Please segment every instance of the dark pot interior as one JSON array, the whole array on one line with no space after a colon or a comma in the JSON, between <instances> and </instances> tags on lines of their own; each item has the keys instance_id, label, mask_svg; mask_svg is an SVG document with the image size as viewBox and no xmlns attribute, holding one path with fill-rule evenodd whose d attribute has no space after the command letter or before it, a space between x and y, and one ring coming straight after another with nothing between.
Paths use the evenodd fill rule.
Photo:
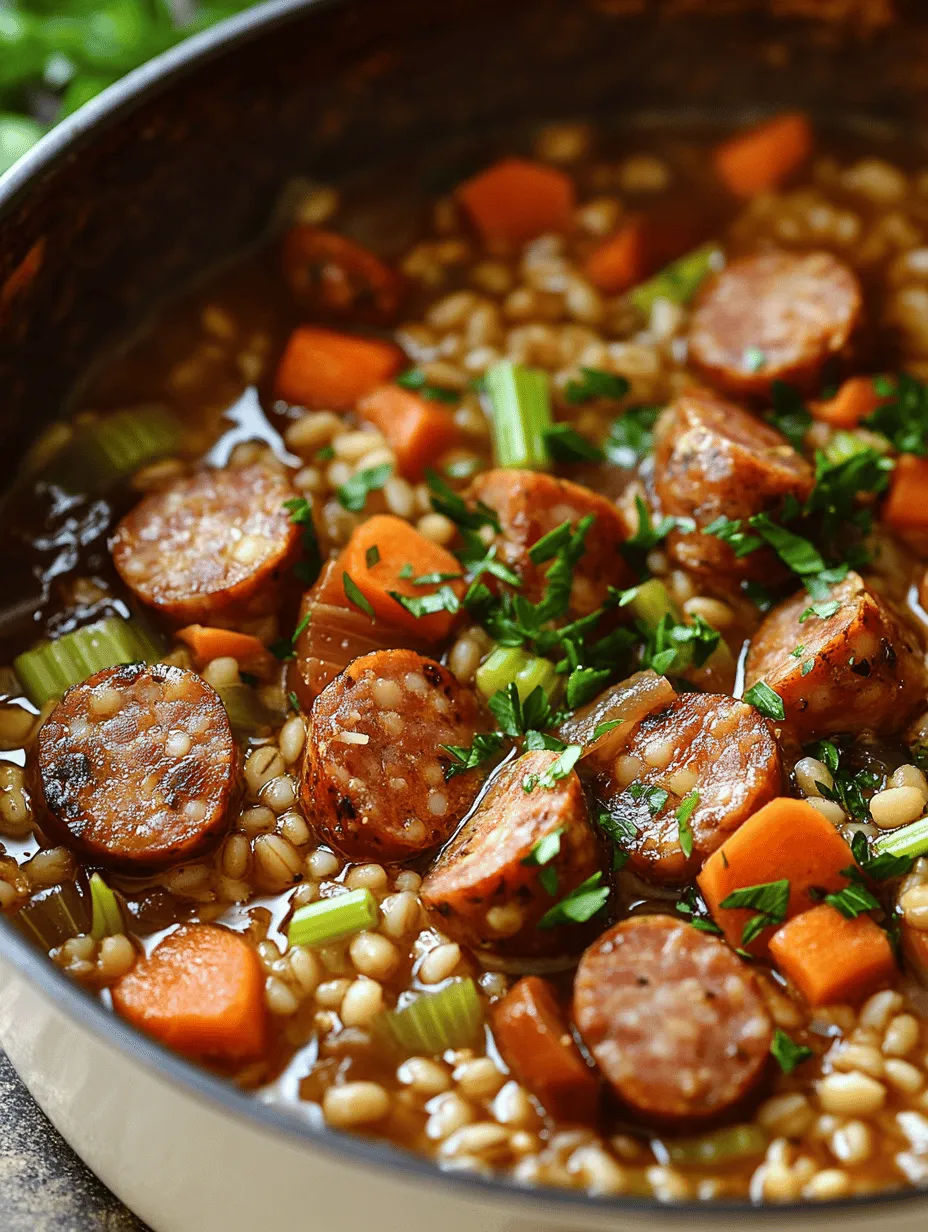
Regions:
<instances>
[{"instance_id":1,"label":"dark pot interior","mask_svg":"<svg viewBox=\"0 0 928 1232\"><path fill-rule=\"evenodd\" d=\"M261 233L285 177L297 173L335 181L352 169L459 139L481 138L546 118L630 116L657 123L662 112L732 117L790 106L805 107L826 124L871 123L875 134L912 130L925 113L928 91L928 14L880 27L865 19L886 9L883 1L818 5L856 13L846 25L773 15L817 6L774 0L698 4L617 0L395 0L319 1L255 9L239 20L239 37L226 49L222 29L202 39L205 55L182 48L169 71L150 73L147 88L116 87L98 122L71 121L72 142L59 129L50 142L64 149L37 152L0 193L0 438L15 452L61 408L69 390L93 359L130 333L158 301Z\"/></svg>"}]
</instances>

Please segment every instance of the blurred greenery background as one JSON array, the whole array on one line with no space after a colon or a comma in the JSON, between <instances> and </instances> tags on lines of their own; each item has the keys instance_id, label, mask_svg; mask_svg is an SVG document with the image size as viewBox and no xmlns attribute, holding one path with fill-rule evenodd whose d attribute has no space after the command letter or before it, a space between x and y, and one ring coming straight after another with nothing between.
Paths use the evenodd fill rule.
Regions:
<instances>
[{"instance_id":1,"label":"blurred greenery background","mask_svg":"<svg viewBox=\"0 0 928 1232\"><path fill-rule=\"evenodd\" d=\"M0 0L0 175L5 171L49 129L127 72L181 40L250 5L252 0L104 0Z\"/></svg>"}]
</instances>

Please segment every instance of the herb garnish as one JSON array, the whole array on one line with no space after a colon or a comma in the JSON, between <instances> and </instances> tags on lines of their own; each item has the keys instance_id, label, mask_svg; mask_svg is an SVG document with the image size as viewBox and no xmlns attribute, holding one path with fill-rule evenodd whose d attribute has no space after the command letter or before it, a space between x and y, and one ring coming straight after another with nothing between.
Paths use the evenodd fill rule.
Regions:
<instances>
[{"instance_id":1,"label":"herb garnish","mask_svg":"<svg viewBox=\"0 0 928 1232\"><path fill-rule=\"evenodd\" d=\"M743 701L755 707L766 717L776 721L783 721L785 717L785 709L783 701L779 694L761 679L743 693Z\"/></svg>"},{"instance_id":2,"label":"herb garnish","mask_svg":"<svg viewBox=\"0 0 928 1232\"><path fill-rule=\"evenodd\" d=\"M393 466L389 463L384 463L375 467L367 468L355 474L336 490L336 498L345 509L351 512L360 512L364 509L368 495L372 492L381 490L390 476Z\"/></svg>"},{"instance_id":3,"label":"herb garnish","mask_svg":"<svg viewBox=\"0 0 928 1232\"><path fill-rule=\"evenodd\" d=\"M560 827L535 842L528 855L519 862L524 866L539 867L539 882L548 894L553 897L558 892L558 876L556 868L552 867L551 863L559 854L561 847L561 837L565 831L565 827Z\"/></svg>"},{"instance_id":4,"label":"herb garnish","mask_svg":"<svg viewBox=\"0 0 928 1232\"><path fill-rule=\"evenodd\" d=\"M553 461L563 463L587 462L600 463L604 460L604 453L600 448L588 440L568 424L559 422L544 430L543 436L548 454Z\"/></svg>"},{"instance_id":5,"label":"herb garnish","mask_svg":"<svg viewBox=\"0 0 928 1232\"><path fill-rule=\"evenodd\" d=\"M566 401L573 405L580 405L595 398L620 399L626 396L631 388L626 378L593 368L581 367L581 379L569 379L565 393Z\"/></svg>"},{"instance_id":6,"label":"herb garnish","mask_svg":"<svg viewBox=\"0 0 928 1232\"><path fill-rule=\"evenodd\" d=\"M610 891L608 885L602 885L603 875L599 870L572 890L562 899L548 910L538 923L539 928L546 929L573 923L584 923L591 919L601 911L608 900Z\"/></svg>"},{"instance_id":7,"label":"herb garnish","mask_svg":"<svg viewBox=\"0 0 928 1232\"><path fill-rule=\"evenodd\" d=\"M746 947L754 940L769 926L781 924L785 921L789 902L790 890L789 880L785 878L780 880L737 889L720 902L721 909L748 909L757 912L745 925L742 934L742 946Z\"/></svg>"},{"instance_id":8,"label":"herb garnish","mask_svg":"<svg viewBox=\"0 0 928 1232\"><path fill-rule=\"evenodd\" d=\"M453 758L445 770L445 779L449 780L454 777L477 767L498 754L504 744L504 735L500 732L476 733L471 746L438 745Z\"/></svg>"},{"instance_id":9,"label":"herb garnish","mask_svg":"<svg viewBox=\"0 0 928 1232\"><path fill-rule=\"evenodd\" d=\"M343 591L350 604L356 607L370 617L372 623L376 623L374 610L370 602L347 572L343 571L342 575Z\"/></svg>"},{"instance_id":10,"label":"herb garnish","mask_svg":"<svg viewBox=\"0 0 928 1232\"><path fill-rule=\"evenodd\" d=\"M321 556L313 520L311 503L308 499L300 497L285 501L283 507L288 510L291 523L303 527L302 543L303 557L294 567L294 574L304 585L311 585L318 577L322 564Z\"/></svg>"},{"instance_id":11,"label":"herb garnish","mask_svg":"<svg viewBox=\"0 0 928 1232\"><path fill-rule=\"evenodd\" d=\"M802 1063L814 1057L814 1051L806 1046L798 1044L785 1032L780 1028L776 1028L770 1051L783 1073L790 1074Z\"/></svg>"},{"instance_id":12,"label":"herb garnish","mask_svg":"<svg viewBox=\"0 0 928 1232\"><path fill-rule=\"evenodd\" d=\"M427 381L426 375L421 368L414 367L401 374L396 378L396 384L404 388L415 391L425 398L449 404L456 404L460 398L459 391L446 387L435 385Z\"/></svg>"},{"instance_id":13,"label":"herb garnish","mask_svg":"<svg viewBox=\"0 0 928 1232\"><path fill-rule=\"evenodd\" d=\"M697 790L693 790L682 801L676 812L680 847L686 859L692 857L694 846L694 838L690 825L690 819L699 802L699 794Z\"/></svg>"}]
</instances>

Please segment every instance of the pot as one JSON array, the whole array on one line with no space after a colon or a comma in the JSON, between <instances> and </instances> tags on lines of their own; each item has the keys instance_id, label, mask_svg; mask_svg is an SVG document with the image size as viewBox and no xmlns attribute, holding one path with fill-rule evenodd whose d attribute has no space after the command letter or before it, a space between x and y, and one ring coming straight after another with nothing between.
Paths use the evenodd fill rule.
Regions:
<instances>
[{"instance_id":1,"label":"pot","mask_svg":"<svg viewBox=\"0 0 928 1232\"><path fill-rule=\"evenodd\" d=\"M920 3L893 21L890 0L737 0L699 4L677 0L496 0L274 0L187 42L108 90L49 135L0 181L0 429L8 456L19 456L40 427L60 412L83 373L140 325L155 304L260 236L284 181L295 173L335 182L346 173L434 145L511 132L539 119L620 118L647 125L740 118L797 107L810 111L822 126L856 127L891 151L924 145L928 87L928 20ZM741 1204L662 1206L650 1201L518 1188L492 1178L443 1172L399 1149L338 1133L238 1091L139 1035L67 979L7 922L0 919L0 1041L35 1098L82 1158L156 1232L231 1232L312 1226L347 1232L375 1223L382 1232L437 1226L445 1232L504 1232L759 1227L780 1232L806 1227L917 1232L928 1220L928 1195L908 1192L829 1203L759 1208Z\"/></svg>"}]
</instances>

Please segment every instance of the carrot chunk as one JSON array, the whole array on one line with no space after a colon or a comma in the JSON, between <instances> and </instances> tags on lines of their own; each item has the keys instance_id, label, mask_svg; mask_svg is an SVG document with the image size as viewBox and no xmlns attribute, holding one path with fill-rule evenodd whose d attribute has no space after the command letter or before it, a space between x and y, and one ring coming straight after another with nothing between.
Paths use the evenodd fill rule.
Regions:
<instances>
[{"instance_id":1,"label":"carrot chunk","mask_svg":"<svg viewBox=\"0 0 928 1232\"><path fill-rule=\"evenodd\" d=\"M884 522L898 530L923 530L928 528L928 457L921 457L904 453L897 460L883 512Z\"/></svg>"},{"instance_id":2,"label":"carrot chunk","mask_svg":"<svg viewBox=\"0 0 928 1232\"><path fill-rule=\"evenodd\" d=\"M836 428L851 429L856 428L863 419L875 412L884 400L877 394L871 377L853 377L843 383L834 397L826 400L810 402L809 409L813 417Z\"/></svg>"},{"instance_id":3,"label":"carrot chunk","mask_svg":"<svg viewBox=\"0 0 928 1232\"><path fill-rule=\"evenodd\" d=\"M840 871L856 865L851 849L832 824L808 802L781 796L771 801L743 823L707 861L697 879L703 896L715 921L722 929L730 945L741 947L744 926L759 913L749 908L726 908L721 905L734 891L785 879L789 881L787 920L815 906L810 890L834 892L846 886L847 878ZM773 928L767 927L746 948L755 954L765 953Z\"/></svg>"},{"instance_id":4,"label":"carrot chunk","mask_svg":"<svg viewBox=\"0 0 928 1232\"><path fill-rule=\"evenodd\" d=\"M715 171L727 188L737 197L747 199L778 186L796 172L809 156L813 147L813 134L808 119L799 112L781 115L745 132L736 135L717 147L714 154Z\"/></svg>"},{"instance_id":5,"label":"carrot chunk","mask_svg":"<svg viewBox=\"0 0 928 1232\"><path fill-rule=\"evenodd\" d=\"M396 455L398 470L403 477L413 481L420 480L425 469L431 465L457 441L459 433L451 411L420 395L396 385L381 385L361 399L357 410L361 418L373 424L384 436Z\"/></svg>"},{"instance_id":6,"label":"carrot chunk","mask_svg":"<svg viewBox=\"0 0 928 1232\"><path fill-rule=\"evenodd\" d=\"M527 1089L536 1096L549 1114L560 1120L590 1124L596 1120L600 1086L593 1072L585 1062L571 1035L550 984L537 976L528 976L519 980L493 1009L492 1024L496 1041L507 1063Z\"/></svg>"},{"instance_id":7,"label":"carrot chunk","mask_svg":"<svg viewBox=\"0 0 928 1232\"><path fill-rule=\"evenodd\" d=\"M520 245L542 233L567 231L571 225L575 201L575 190L572 180L562 172L547 166L521 159L511 158L498 163L467 181L458 188L458 196L476 228L486 241L500 241L513 245Z\"/></svg>"},{"instance_id":8,"label":"carrot chunk","mask_svg":"<svg viewBox=\"0 0 928 1232\"><path fill-rule=\"evenodd\" d=\"M143 958L111 988L114 1009L135 1026L172 1049L191 1057L236 1062L261 1056L267 1040L267 1023L264 996L264 974L256 950L239 934L216 924L193 924L179 928L161 941L147 958Z\"/></svg>"},{"instance_id":9,"label":"carrot chunk","mask_svg":"<svg viewBox=\"0 0 928 1232\"><path fill-rule=\"evenodd\" d=\"M866 914L850 920L828 904L823 903L791 919L774 933L769 942L769 952L780 971L790 979L812 1007L847 1002L858 1002L870 994L891 984L897 973L895 958L886 933Z\"/></svg>"},{"instance_id":10,"label":"carrot chunk","mask_svg":"<svg viewBox=\"0 0 928 1232\"><path fill-rule=\"evenodd\" d=\"M273 658L258 637L230 630L195 624L178 629L176 637L192 649L195 666L199 669L215 658L230 657L237 661L241 669L260 675L265 673L273 664Z\"/></svg>"},{"instance_id":11,"label":"carrot chunk","mask_svg":"<svg viewBox=\"0 0 928 1232\"><path fill-rule=\"evenodd\" d=\"M397 372L403 360L402 352L392 343L303 325L292 332L283 353L275 377L275 395L289 403L313 409L350 410L357 400Z\"/></svg>"},{"instance_id":12,"label":"carrot chunk","mask_svg":"<svg viewBox=\"0 0 928 1232\"><path fill-rule=\"evenodd\" d=\"M453 555L421 534L402 519L389 515L378 515L370 518L355 530L344 552L344 570L370 604L377 619L431 642L443 641L449 634L455 619L455 613L443 610L417 616L391 596L393 591L412 600L420 600L437 591L442 584L451 588L459 601L467 587L461 577L461 566ZM434 574L451 574L451 578L443 583L416 585L415 578Z\"/></svg>"},{"instance_id":13,"label":"carrot chunk","mask_svg":"<svg viewBox=\"0 0 928 1232\"><path fill-rule=\"evenodd\" d=\"M601 290L610 294L620 293L645 278L648 271L646 236L646 229L643 218L636 218L628 221L587 258L584 268L588 279Z\"/></svg>"}]
</instances>

